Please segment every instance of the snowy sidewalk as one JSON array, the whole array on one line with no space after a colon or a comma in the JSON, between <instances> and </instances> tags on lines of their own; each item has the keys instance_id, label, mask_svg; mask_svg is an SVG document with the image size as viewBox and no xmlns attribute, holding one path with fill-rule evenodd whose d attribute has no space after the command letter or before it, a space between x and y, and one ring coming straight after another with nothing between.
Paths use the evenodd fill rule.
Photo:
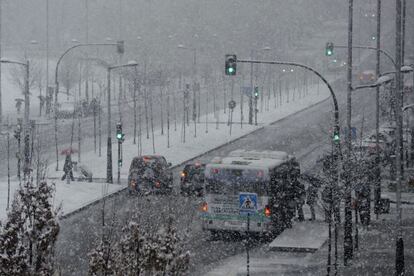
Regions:
<instances>
[{"instance_id":1,"label":"snowy sidewalk","mask_svg":"<svg viewBox=\"0 0 414 276\"><path fill-rule=\"evenodd\" d=\"M326 223L319 221L305 221L303 222L295 223L292 227L285 230L269 244L270 250L275 251L287 251L294 252L292 251L303 252L314 252L321 248L328 238L328 228Z\"/></svg>"},{"instance_id":2,"label":"snowy sidewalk","mask_svg":"<svg viewBox=\"0 0 414 276\"><path fill-rule=\"evenodd\" d=\"M296 222L291 229L287 229L274 240L269 246L265 246L254 249L250 254L250 275L283 275L283 272L289 271L293 266L299 269L305 269L312 264L311 257L313 252L321 247L326 241L328 237L328 225L320 221L310 222ZM226 259L217 267L206 274L208 276L231 276L246 275L246 252ZM279 249L284 252L274 252L275 249ZM296 261L299 256L301 258L301 262Z\"/></svg>"}]
</instances>

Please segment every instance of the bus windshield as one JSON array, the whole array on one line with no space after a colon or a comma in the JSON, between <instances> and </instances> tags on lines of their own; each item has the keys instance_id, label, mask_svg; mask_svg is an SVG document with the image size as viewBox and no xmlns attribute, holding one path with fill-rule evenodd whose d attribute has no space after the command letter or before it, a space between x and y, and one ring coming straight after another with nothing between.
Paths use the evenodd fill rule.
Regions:
<instances>
[{"instance_id":1,"label":"bus windshield","mask_svg":"<svg viewBox=\"0 0 414 276\"><path fill-rule=\"evenodd\" d=\"M266 195L268 192L269 182L265 175L263 170L251 169L244 169L212 168L206 179L206 193L213 194L231 194L235 195L241 192L249 192L256 193L261 196Z\"/></svg>"}]
</instances>

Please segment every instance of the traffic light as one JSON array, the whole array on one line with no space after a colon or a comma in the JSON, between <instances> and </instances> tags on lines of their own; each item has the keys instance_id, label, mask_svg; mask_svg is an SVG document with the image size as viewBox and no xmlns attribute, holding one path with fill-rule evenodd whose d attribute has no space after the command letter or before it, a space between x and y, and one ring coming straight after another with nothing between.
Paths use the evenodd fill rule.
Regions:
<instances>
[{"instance_id":1,"label":"traffic light","mask_svg":"<svg viewBox=\"0 0 414 276\"><path fill-rule=\"evenodd\" d=\"M327 41L326 46L325 52L326 56L332 56L333 54L334 44L332 42L328 42Z\"/></svg>"},{"instance_id":2,"label":"traffic light","mask_svg":"<svg viewBox=\"0 0 414 276\"><path fill-rule=\"evenodd\" d=\"M237 59L236 55L225 55L225 75L228 75L232 76L236 75L237 63Z\"/></svg>"},{"instance_id":3,"label":"traffic light","mask_svg":"<svg viewBox=\"0 0 414 276\"><path fill-rule=\"evenodd\" d=\"M333 142L335 143L339 143L340 141L340 133L339 126L335 126L333 134Z\"/></svg>"},{"instance_id":4,"label":"traffic light","mask_svg":"<svg viewBox=\"0 0 414 276\"><path fill-rule=\"evenodd\" d=\"M123 142L124 140L125 134L122 133L122 125L121 123L117 123L116 128L116 137L118 141L119 142Z\"/></svg>"},{"instance_id":5,"label":"traffic light","mask_svg":"<svg viewBox=\"0 0 414 276\"><path fill-rule=\"evenodd\" d=\"M125 49L124 46L124 41L122 40L118 41L117 42L117 53L120 54L124 54Z\"/></svg>"},{"instance_id":6,"label":"traffic light","mask_svg":"<svg viewBox=\"0 0 414 276\"><path fill-rule=\"evenodd\" d=\"M259 88L260 87L256 86L254 88L254 97L257 98L259 97Z\"/></svg>"}]
</instances>

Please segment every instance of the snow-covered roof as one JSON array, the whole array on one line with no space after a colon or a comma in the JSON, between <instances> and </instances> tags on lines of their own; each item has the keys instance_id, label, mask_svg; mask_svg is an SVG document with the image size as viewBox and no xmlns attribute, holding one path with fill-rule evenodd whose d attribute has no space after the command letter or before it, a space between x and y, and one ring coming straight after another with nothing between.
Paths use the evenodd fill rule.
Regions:
<instances>
[{"instance_id":1,"label":"snow-covered roof","mask_svg":"<svg viewBox=\"0 0 414 276\"><path fill-rule=\"evenodd\" d=\"M221 165L230 165L227 167L232 167L236 166L242 168L246 168L246 166L253 168L266 168L270 169L278 166L287 161L285 160L269 158L264 158L256 159L248 157L226 157L222 159Z\"/></svg>"},{"instance_id":2,"label":"snow-covered roof","mask_svg":"<svg viewBox=\"0 0 414 276\"><path fill-rule=\"evenodd\" d=\"M256 158L256 159L261 158L276 159L283 160L288 160L289 156L286 152L280 151L257 151L251 150L251 151L240 149L241 150L236 150L229 153L228 157L235 157Z\"/></svg>"},{"instance_id":3,"label":"snow-covered roof","mask_svg":"<svg viewBox=\"0 0 414 276\"><path fill-rule=\"evenodd\" d=\"M263 169L265 168L270 169L278 166L293 158L293 157L288 155L286 152L278 151L256 151L238 150L230 152L228 157L224 157L219 160L215 158L213 162L209 164L209 167L234 168L245 169L247 165L247 167L252 168Z\"/></svg>"}]
</instances>

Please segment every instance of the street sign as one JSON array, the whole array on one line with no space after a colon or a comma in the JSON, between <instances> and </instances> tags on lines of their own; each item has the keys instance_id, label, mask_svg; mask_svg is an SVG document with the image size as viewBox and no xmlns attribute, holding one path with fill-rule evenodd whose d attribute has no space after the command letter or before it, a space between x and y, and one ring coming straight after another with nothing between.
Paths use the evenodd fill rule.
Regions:
<instances>
[{"instance_id":1,"label":"street sign","mask_svg":"<svg viewBox=\"0 0 414 276\"><path fill-rule=\"evenodd\" d=\"M234 109L236 105L236 102L234 100L230 100L232 101L229 101L228 105L230 109Z\"/></svg>"},{"instance_id":2,"label":"street sign","mask_svg":"<svg viewBox=\"0 0 414 276\"><path fill-rule=\"evenodd\" d=\"M244 215L253 214L257 213L257 194L255 193L241 193L243 192L239 193L239 211L240 215Z\"/></svg>"}]
</instances>

